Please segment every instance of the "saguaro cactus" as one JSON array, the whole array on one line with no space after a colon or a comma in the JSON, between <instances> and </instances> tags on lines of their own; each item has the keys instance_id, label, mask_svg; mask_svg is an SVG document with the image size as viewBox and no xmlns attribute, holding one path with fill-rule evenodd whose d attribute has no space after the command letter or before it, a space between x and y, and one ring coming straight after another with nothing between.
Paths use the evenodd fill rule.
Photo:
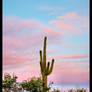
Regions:
<instances>
[{"instance_id":1,"label":"saguaro cactus","mask_svg":"<svg viewBox=\"0 0 92 92\"><path fill-rule=\"evenodd\" d=\"M47 88L47 76L50 75L53 69L54 63L54 59L52 59L51 66L49 61L46 65L46 44L47 36L46 38L45 36L44 41L43 54L42 56L42 51L40 49L40 65L41 71L43 82L43 92L46 92Z\"/></svg>"}]
</instances>

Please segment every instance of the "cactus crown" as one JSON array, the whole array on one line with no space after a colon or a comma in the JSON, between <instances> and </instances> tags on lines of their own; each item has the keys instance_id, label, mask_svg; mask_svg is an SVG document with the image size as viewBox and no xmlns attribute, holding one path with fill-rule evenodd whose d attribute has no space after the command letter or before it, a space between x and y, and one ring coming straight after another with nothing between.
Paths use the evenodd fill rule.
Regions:
<instances>
[{"instance_id":1,"label":"cactus crown","mask_svg":"<svg viewBox=\"0 0 92 92\"><path fill-rule=\"evenodd\" d=\"M42 76L43 74L47 76L47 75L51 74L51 73L53 69L54 63L54 59L52 59L51 65L49 61L46 66L46 45L47 37L44 37L44 42L43 55L42 54L42 50L40 50L40 64Z\"/></svg>"}]
</instances>

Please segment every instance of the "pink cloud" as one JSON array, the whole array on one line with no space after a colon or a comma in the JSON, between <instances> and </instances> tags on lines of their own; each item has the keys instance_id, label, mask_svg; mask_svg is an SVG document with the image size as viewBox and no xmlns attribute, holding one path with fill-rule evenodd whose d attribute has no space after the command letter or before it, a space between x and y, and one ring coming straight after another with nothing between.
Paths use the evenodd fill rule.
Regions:
<instances>
[{"instance_id":1,"label":"pink cloud","mask_svg":"<svg viewBox=\"0 0 92 92\"><path fill-rule=\"evenodd\" d=\"M26 62L31 61L29 62L36 60L38 61L38 57L31 56L27 55L23 55L16 53L18 54L4 54L3 57L3 65L16 65L14 64L19 65L20 64L22 66L21 64L25 64Z\"/></svg>"},{"instance_id":2,"label":"pink cloud","mask_svg":"<svg viewBox=\"0 0 92 92\"><path fill-rule=\"evenodd\" d=\"M30 70L24 70L24 71L18 72L16 73L19 77L18 77L18 81L28 80L29 78L31 78L35 76L35 77L40 77L42 75L40 74L40 68L37 65L35 69L32 69L30 68ZM31 67L31 66L30 66ZM25 73L24 73L25 72Z\"/></svg>"},{"instance_id":3,"label":"pink cloud","mask_svg":"<svg viewBox=\"0 0 92 92\"><path fill-rule=\"evenodd\" d=\"M54 24L56 27L57 28L60 30L64 30L62 31L62 35L64 32L65 35L64 36L72 35L76 34L75 35L79 34L77 35L83 34L88 32L89 28L89 19L85 16L81 16L77 14L79 13L75 12L69 12L71 13L67 13L61 16L58 16L56 20L53 20L49 21L50 24ZM71 30L71 35L70 33ZM85 30L87 31L84 31Z\"/></svg>"},{"instance_id":4,"label":"pink cloud","mask_svg":"<svg viewBox=\"0 0 92 92\"><path fill-rule=\"evenodd\" d=\"M3 28L3 34L4 32L3 36L4 34L3 38L3 43L5 43L4 41L7 41L5 42L12 46L13 44L13 46L16 45L14 46L19 45L16 47L20 47L20 45L22 49L22 46L28 45L30 44L27 44L32 42L33 45L33 43L37 43L36 45L39 43L38 40L41 41L40 39L43 38L42 36L46 36L54 38L55 37L63 38L62 37L61 32L58 32L60 31L54 29L51 27L49 27L43 24L36 20L24 20L19 18L17 19L18 18L13 18L7 17L4 19ZM35 39L35 37L39 38L39 39ZM31 40L33 39L37 40L35 41ZM25 34L23 33L25 30ZM6 38L4 37L5 35L6 37ZM10 26L13 25L12 27ZM16 19L16 21L14 20Z\"/></svg>"},{"instance_id":5,"label":"pink cloud","mask_svg":"<svg viewBox=\"0 0 92 92\"><path fill-rule=\"evenodd\" d=\"M83 82L88 82L89 80L89 70L87 66L75 65L76 64L70 65L72 64L67 64L67 62L55 62L55 63L53 71L49 77L48 75L48 82L51 81L53 81L55 83L60 82L65 83L69 82L70 83L75 82L73 83L78 82L80 82L78 81ZM18 81L28 80L26 79L36 76L37 77L41 76L40 70L40 66L39 63L37 63L33 62L35 63L30 63L30 68L20 71L16 72L16 73L18 77Z\"/></svg>"},{"instance_id":6,"label":"pink cloud","mask_svg":"<svg viewBox=\"0 0 92 92\"><path fill-rule=\"evenodd\" d=\"M89 49L89 44L87 43L63 43L63 46L60 47L64 48L68 48L67 49L69 48L70 49Z\"/></svg>"},{"instance_id":7,"label":"pink cloud","mask_svg":"<svg viewBox=\"0 0 92 92\"><path fill-rule=\"evenodd\" d=\"M30 31L33 29L41 28L40 27L41 23L36 20L26 20L28 19L25 20L20 18L14 17L4 17L3 20L4 21L3 24L3 32L8 32L6 31L11 32L13 32L13 34L16 30L16 32L19 31L26 30L27 31L31 30ZM12 29L12 30L11 31L11 29ZM16 34L16 33L15 32L15 34Z\"/></svg>"},{"instance_id":8,"label":"pink cloud","mask_svg":"<svg viewBox=\"0 0 92 92\"><path fill-rule=\"evenodd\" d=\"M62 36L60 32L56 30L51 27L49 27L41 23L36 20L25 20L15 17L7 17L3 19L4 20L3 25L3 52L4 64L11 62L9 63L13 64L16 63L21 59L20 63L23 59L24 62L24 59L25 58L26 61L27 58L27 61L29 57L26 58L25 57L24 54L21 53L23 53L27 52L27 56L29 52L30 54L31 52L30 56L34 53L36 56L39 55L35 53L39 53L40 47L41 49L42 44L39 43L43 43L43 40L44 36L47 36L49 40L48 41L49 44L53 44L61 42L57 39L62 39ZM20 54L22 55L19 57L18 55L16 58L15 58L13 54L15 53L19 55ZM23 58L21 57L24 57L24 58Z\"/></svg>"},{"instance_id":9,"label":"pink cloud","mask_svg":"<svg viewBox=\"0 0 92 92\"><path fill-rule=\"evenodd\" d=\"M58 73L60 74L54 75L54 74L48 77L50 78L47 80L52 81L54 81L54 83L79 83L80 80L80 84L81 83L89 82L89 72L81 72L83 71L79 72L74 72L76 71L72 72L74 71L69 72L71 71L66 72L64 71L66 73L60 72ZM57 75L58 75L58 76L57 77ZM82 76L83 76L83 77L82 78Z\"/></svg>"},{"instance_id":10,"label":"pink cloud","mask_svg":"<svg viewBox=\"0 0 92 92\"><path fill-rule=\"evenodd\" d=\"M51 24L55 24L53 23L59 24L60 23L64 23L64 21L62 20L53 20L48 22Z\"/></svg>"},{"instance_id":11,"label":"pink cloud","mask_svg":"<svg viewBox=\"0 0 92 92\"><path fill-rule=\"evenodd\" d=\"M88 82L89 80L89 68L86 64L86 66L78 64L76 64L72 61L70 62L66 61L68 62L56 62L58 58L63 58L61 57L56 58L55 56L55 61L54 68L52 73L48 78L48 82L53 81L55 83L60 82L65 83L70 82L68 83L75 82ZM14 73L18 76L18 81L20 81L27 80L27 79L35 76L37 77L41 76L40 70L40 66L39 62L31 62L31 61L35 59L36 60L38 59L34 57L25 56L15 55L9 55L7 56L6 54L6 59L10 61L3 63L6 65L10 65L11 67L11 68L9 66L9 69L13 70L11 69L15 68L16 68L17 71L17 69L19 70ZM77 56L67 56L63 57L65 59L76 58L74 59L79 58L83 58L88 57L85 53L83 56L83 54L80 56L81 55ZM21 71L19 68L20 66L22 69ZM13 63L16 66L13 66L12 68ZM8 72L12 74L12 72L10 71ZM9 59L7 58L11 57L11 59ZM13 57L14 60L12 60ZM77 60L76 63L78 63ZM30 62L26 62L29 61L30 61ZM27 67L29 68L24 68ZM15 63L14 61L15 59Z\"/></svg>"},{"instance_id":12,"label":"pink cloud","mask_svg":"<svg viewBox=\"0 0 92 92\"><path fill-rule=\"evenodd\" d=\"M65 46L62 48L66 48L75 49L88 49L90 47L65 47Z\"/></svg>"},{"instance_id":13,"label":"pink cloud","mask_svg":"<svg viewBox=\"0 0 92 92\"><path fill-rule=\"evenodd\" d=\"M30 64L32 62L37 60L39 63L38 54L39 56L39 51L41 48L43 41L44 36L46 36L51 40L48 40L48 43L52 44L53 42L54 44L59 42L59 40L56 40L62 38L62 36L60 32L56 30L51 27L49 27L41 23L36 20L25 20L15 17L7 17L2 20L4 20L3 25L3 67L4 71L11 71L12 69L15 70L19 69L20 72L20 68L24 67L25 65L30 66L26 64ZM31 61L30 62L30 63L27 62ZM51 50L50 53L52 52ZM29 55L30 53L30 57Z\"/></svg>"},{"instance_id":14,"label":"pink cloud","mask_svg":"<svg viewBox=\"0 0 92 92\"><path fill-rule=\"evenodd\" d=\"M90 45L87 43L62 43L65 45L72 45L70 46L75 45Z\"/></svg>"},{"instance_id":15,"label":"pink cloud","mask_svg":"<svg viewBox=\"0 0 92 92\"><path fill-rule=\"evenodd\" d=\"M60 34L62 33L57 30L52 29L54 28L49 27L45 27L41 29L43 30L43 31L49 35L50 34L52 34L52 36L58 35L59 36L63 36Z\"/></svg>"},{"instance_id":16,"label":"pink cloud","mask_svg":"<svg viewBox=\"0 0 92 92\"><path fill-rule=\"evenodd\" d=\"M65 59L75 59L88 58L89 56L89 54L78 54L80 55L75 55L63 56L58 56L54 57L56 61L57 60L59 60L62 59L60 60Z\"/></svg>"},{"instance_id":17,"label":"pink cloud","mask_svg":"<svg viewBox=\"0 0 92 92\"><path fill-rule=\"evenodd\" d=\"M76 12L69 12L71 13L67 13L64 15L57 17L57 19L62 20L66 22L67 20L71 25L73 23L81 25L88 25L89 21L89 19L85 16L81 16Z\"/></svg>"},{"instance_id":18,"label":"pink cloud","mask_svg":"<svg viewBox=\"0 0 92 92\"><path fill-rule=\"evenodd\" d=\"M13 66L14 67L16 67L16 70L12 69L12 67L11 65L11 67L12 71L6 71L12 75L14 71L14 73L18 76L18 81L21 81L26 80L30 78L36 76L34 77L39 77L41 75L40 72L40 64L36 62L28 62L30 63L25 63L23 66L23 63L21 67L21 65L17 66L19 65ZM5 72L4 70L3 75ZM29 66L29 67L28 68L28 66Z\"/></svg>"},{"instance_id":19,"label":"pink cloud","mask_svg":"<svg viewBox=\"0 0 92 92\"><path fill-rule=\"evenodd\" d=\"M4 47L8 47L7 48L11 47L12 49L12 47L15 48L26 49L30 48L31 44L35 46L37 45L41 45L39 44L41 41L41 36L40 38L39 36L41 35L37 34L39 35L34 34L36 35L31 36L33 35L27 37L23 36L15 36L13 39L11 35L8 39L7 35L6 38L3 39L3 43ZM39 37L40 39L35 39L37 37ZM36 40L34 42L33 38L34 39ZM30 40L29 41L29 39L30 39Z\"/></svg>"},{"instance_id":20,"label":"pink cloud","mask_svg":"<svg viewBox=\"0 0 92 92\"><path fill-rule=\"evenodd\" d=\"M24 29L28 29L25 31L29 30L32 31L30 30L40 28L40 23L36 20L25 20L21 19L23 20L19 21L18 25L17 25L15 30L18 31L20 31Z\"/></svg>"},{"instance_id":21,"label":"pink cloud","mask_svg":"<svg viewBox=\"0 0 92 92\"><path fill-rule=\"evenodd\" d=\"M54 82L71 82L69 83L74 82L80 82L78 81L83 82L88 82L89 80L89 70L87 66L83 66L72 64L74 65L68 64L66 63L68 62L58 62L54 64L56 65L55 66L52 73L49 77L49 81L53 81L54 79Z\"/></svg>"},{"instance_id":22,"label":"pink cloud","mask_svg":"<svg viewBox=\"0 0 92 92\"><path fill-rule=\"evenodd\" d=\"M77 28L71 25L67 24L56 24L56 28L58 28L68 30L77 30Z\"/></svg>"},{"instance_id":23,"label":"pink cloud","mask_svg":"<svg viewBox=\"0 0 92 92\"><path fill-rule=\"evenodd\" d=\"M79 17L76 12L70 12L72 13L68 13L63 16L60 16L56 18L63 19L75 19L79 18Z\"/></svg>"}]
</instances>

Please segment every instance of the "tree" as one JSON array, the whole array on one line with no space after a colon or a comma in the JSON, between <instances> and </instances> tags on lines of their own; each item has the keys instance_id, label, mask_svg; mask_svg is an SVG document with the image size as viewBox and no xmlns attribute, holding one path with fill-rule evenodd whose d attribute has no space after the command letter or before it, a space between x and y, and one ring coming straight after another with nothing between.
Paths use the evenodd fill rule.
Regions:
<instances>
[{"instance_id":1,"label":"tree","mask_svg":"<svg viewBox=\"0 0 92 92\"><path fill-rule=\"evenodd\" d=\"M2 82L2 88L6 90L10 90L12 87L14 83L16 83L17 78L16 74L15 76L14 74L12 78L11 75L9 73L5 73L4 76L4 80Z\"/></svg>"},{"instance_id":2,"label":"tree","mask_svg":"<svg viewBox=\"0 0 92 92\"><path fill-rule=\"evenodd\" d=\"M31 78L30 80L22 82L21 85L25 91L26 90L32 92L42 92L42 86L43 88L42 84L43 86L43 82L40 77L37 78L35 77Z\"/></svg>"}]
</instances>

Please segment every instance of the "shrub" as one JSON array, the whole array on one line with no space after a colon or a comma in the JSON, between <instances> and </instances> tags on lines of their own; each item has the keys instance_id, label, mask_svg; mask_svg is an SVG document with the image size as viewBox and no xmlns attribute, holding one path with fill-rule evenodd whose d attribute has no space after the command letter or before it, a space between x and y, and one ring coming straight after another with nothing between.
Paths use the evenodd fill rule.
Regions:
<instances>
[{"instance_id":1,"label":"shrub","mask_svg":"<svg viewBox=\"0 0 92 92\"><path fill-rule=\"evenodd\" d=\"M58 89L53 89L53 91L51 92L60 92L60 90Z\"/></svg>"},{"instance_id":2,"label":"shrub","mask_svg":"<svg viewBox=\"0 0 92 92\"><path fill-rule=\"evenodd\" d=\"M13 77L10 77L12 76L8 73L5 73L4 76L4 80L2 82L2 88L5 89L5 92L10 92L10 90L13 86L14 83L16 83L17 77L18 76L13 75Z\"/></svg>"},{"instance_id":3,"label":"shrub","mask_svg":"<svg viewBox=\"0 0 92 92\"><path fill-rule=\"evenodd\" d=\"M43 84L43 82L40 77L37 78L33 77L33 78L30 79L32 80L25 81L21 83L21 85L25 91L26 90L32 92L42 92Z\"/></svg>"},{"instance_id":4,"label":"shrub","mask_svg":"<svg viewBox=\"0 0 92 92\"><path fill-rule=\"evenodd\" d=\"M73 89L75 90L71 89L67 92L87 92L86 89L82 89L84 88L80 89Z\"/></svg>"}]
</instances>

